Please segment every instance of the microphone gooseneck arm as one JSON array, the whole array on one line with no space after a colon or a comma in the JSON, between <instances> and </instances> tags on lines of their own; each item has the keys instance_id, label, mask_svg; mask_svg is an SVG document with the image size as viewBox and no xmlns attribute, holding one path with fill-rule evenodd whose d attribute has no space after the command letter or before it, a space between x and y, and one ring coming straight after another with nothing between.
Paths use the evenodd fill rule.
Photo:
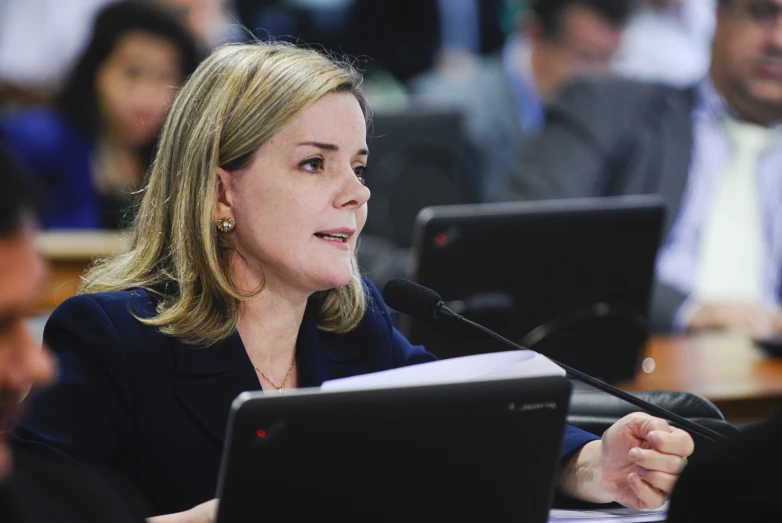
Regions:
<instances>
[{"instance_id":1,"label":"microphone gooseneck arm","mask_svg":"<svg viewBox=\"0 0 782 523\"><path fill-rule=\"evenodd\" d=\"M726 436L709 428L693 422L675 413L645 401L589 375L549 358L553 362L565 370L568 376L609 394L624 400L652 414L659 416L711 441L718 442L728 440ZM518 350L526 350L525 348L511 341L497 333L452 311L442 301L441 300L434 308L434 317L453 319L478 330L501 342Z\"/></svg>"}]
</instances>

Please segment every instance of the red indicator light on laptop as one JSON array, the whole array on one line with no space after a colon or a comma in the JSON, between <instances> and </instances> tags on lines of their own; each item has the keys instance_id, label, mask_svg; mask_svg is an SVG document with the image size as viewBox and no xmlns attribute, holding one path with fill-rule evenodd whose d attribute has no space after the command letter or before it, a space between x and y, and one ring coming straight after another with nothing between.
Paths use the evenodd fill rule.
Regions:
<instances>
[{"instance_id":1,"label":"red indicator light on laptop","mask_svg":"<svg viewBox=\"0 0 782 523\"><path fill-rule=\"evenodd\" d=\"M434 235L434 236L433 240L435 244L441 247L446 245L448 242L448 236L443 232L439 232Z\"/></svg>"},{"instance_id":2,"label":"red indicator light on laptop","mask_svg":"<svg viewBox=\"0 0 782 523\"><path fill-rule=\"evenodd\" d=\"M256 432L257 437L263 439L261 438L265 438L267 434L266 430L262 429L258 429Z\"/></svg>"}]
</instances>

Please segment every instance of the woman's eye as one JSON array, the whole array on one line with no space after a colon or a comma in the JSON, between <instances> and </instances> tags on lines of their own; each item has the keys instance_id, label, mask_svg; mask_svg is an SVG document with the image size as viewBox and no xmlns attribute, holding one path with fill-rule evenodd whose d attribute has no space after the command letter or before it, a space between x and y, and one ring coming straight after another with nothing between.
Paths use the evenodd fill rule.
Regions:
<instances>
[{"instance_id":1,"label":"woman's eye","mask_svg":"<svg viewBox=\"0 0 782 523\"><path fill-rule=\"evenodd\" d=\"M366 185L366 181L365 178L367 173L367 169L366 166L361 165L354 168L354 171L358 179L362 185Z\"/></svg>"},{"instance_id":2,"label":"woman's eye","mask_svg":"<svg viewBox=\"0 0 782 523\"><path fill-rule=\"evenodd\" d=\"M309 172L317 172L323 168L323 160L320 158L311 158L300 163L299 166Z\"/></svg>"}]
</instances>

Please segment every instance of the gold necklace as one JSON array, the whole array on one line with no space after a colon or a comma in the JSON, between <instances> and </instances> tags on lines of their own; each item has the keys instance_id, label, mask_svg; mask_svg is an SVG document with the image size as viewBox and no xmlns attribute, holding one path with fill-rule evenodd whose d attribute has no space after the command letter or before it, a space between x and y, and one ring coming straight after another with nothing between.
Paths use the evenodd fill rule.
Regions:
<instances>
[{"instance_id":1,"label":"gold necklace","mask_svg":"<svg viewBox=\"0 0 782 523\"><path fill-rule=\"evenodd\" d=\"M253 364L253 368L257 371L259 375L272 385L274 388L278 390L278 393L282 393L284 387L288 380L295 362L296 351L294 350L292 359L289 367L280 385L275 384L272 380L257 367Z\"/></svg>"}]
</instances>

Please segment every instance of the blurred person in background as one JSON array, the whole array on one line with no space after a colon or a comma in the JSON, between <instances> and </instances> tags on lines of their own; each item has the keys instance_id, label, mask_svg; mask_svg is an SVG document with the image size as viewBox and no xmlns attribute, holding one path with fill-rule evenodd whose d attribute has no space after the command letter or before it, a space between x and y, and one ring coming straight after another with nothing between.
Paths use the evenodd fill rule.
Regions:
<instances>
[{"instance_id":1,"label":"blurred person in background","mask_svg":"<svg viewBox=\"0 0 782 523\"><path fill-rule=\"evenodd\" d=\"M272 39L315 44L333 51L339 51L342 47L349 16L355 0L234 0L237 15L240 22L259 40Z\"/></svg>"},{"instance_id":2,"label":"blurred person in background","mask_svg":"<svg viewBox=\"0 0 782 523\"><path fill-rule=\"evenodd\" d=\"M195 39L201 52L205 54L220 45L242 39L242 30L235 22L235 8L233 0L148 0L171 9L177 14Z\"/></svg>"},{"instance_id":3,"label":"blurred person in background","mask_svg":"<svg viewBox=\"0 0 782 523\"><path fill-rule=\"evenodd\" d=\"M111 0L1 0L0 5L0 108L5 104L14 107L36 104L54 96L89 39L91 25L96 12Z\"/></svg>"},{"instance_id":4,"label":"blurred person in background","mask_svg":"<svg viewBox=\"0 0 782 523\"><path fill-rule=\"evenodd\" d=\"M485 201L502 199L509 165L514 156L543 125L545 105L553 99L562 87L576 77L584 75L600 75L609 73L613 56L619 45L623 27L631 11L631 4L625 0L530 0L528 10L518 1L509 0L506 9L517 13L512 30L500 52L484 59L479 67L463 70L431 71L410 81L410 90L428 103L453 105L464 109L467 139L472 149L468 176L476 177Z\"/></svg>"},{"instance_id":5,"label":"blurred person in background","mask_svg":"<svg viewBox=\"0 0 782 523\"><path fill-rule=\"evenodd\" d=\"M236 0L237 11L242 21L259 40L285 40L322 46L330 51L347 53L358 58L365 72L365 89L376 110L394 110L407 104L406 81L430 68L446 69L472 63L479 55L496 51L502 44L503 37L499 13L503 0Z\"/></svg>"},{"instance_id":6,"label":"blurred person in background","mask_svg":"<svg viewBox=\"0 0 782 523\"><path fill-rule=\"evenodd\" d=\"M504 36L501 29L499 12L503 0L355 0L349 15L343 42L344 51L352 55L367 57L367 81L371 82L374 75L386 73L403 85L416 75L424 72L437 64L444 66L454 62L460 63L467 57L491 53L501 47Z\"/></svg>"},{"instance_id":7,"label":"blurred person in background","mask_svg":"<svg viewBox=\"0 0 782 523\"><path fill-rule=\"evenodd\" d=\"M710 57L710 45L714 30L716 0L642 0L629 21L614 61L615 71L619 74L641 80L664 82L686 87L697 82L708 72Z\"/></svg>"},{"instance_id":8,"label":"blurred person in background","mask_svg":"<svg viewBox=\"0 0 782 523\"><path fill-rule=\"evenodd\" d=\"M9 151L23 168L40 183L46 192L47 208L41 219L43 228L116 228L121 226L132 201L132 193L142 187L144 173L163 119L179 86L198 63L198 55L192 37L171 14L152 4L130 0L109 4L97 15L91 40L52 107L26 110L12 115L0 125L0 131Z\"/></svg>"},{"instance_id":9,"label":"blurred person in background","mask_svg":"<svg viewBox=\"0 0 782 523\"><path fill-rule=\"evenodd\" d=\"M651 324L656 331L732 331L759 337L782 332L781 284L782 264L782 121L782 0L720 0L716 9L717 19L709 74L694 87L686 88L621 79L579 82L566 89L547 113L546 127L514 166L509 192L510 199L541 199L646 194L661 194L667 207L662 246L657 260L656 285L651 307Z\"/></svg>"},{"instance_id":10,"label":"blurred person in background","mask_svg":"<svg viewBox=\"0 0 782 523\"><path fill-rule=\"evenodd\" d=\"M11 417L20 409L20 402L31 387L43 387L51 383L55 375L55 366L49 351L36 343L25 325L25 318L34 311L38 300L45 287L47 268L36 249L34 212L37 204L35 191L29 179L22 175L7 153L0 147L0 177L3 181L3 190L0 194L0 520L4 523L76 523L91 522L122 523L143 522L143 515L147 509L143 501L127 482L104 470L85 466L63 458L42 459L29 451L10 447L9 441L12 430Z\"/></svg>"}]
</instances>

